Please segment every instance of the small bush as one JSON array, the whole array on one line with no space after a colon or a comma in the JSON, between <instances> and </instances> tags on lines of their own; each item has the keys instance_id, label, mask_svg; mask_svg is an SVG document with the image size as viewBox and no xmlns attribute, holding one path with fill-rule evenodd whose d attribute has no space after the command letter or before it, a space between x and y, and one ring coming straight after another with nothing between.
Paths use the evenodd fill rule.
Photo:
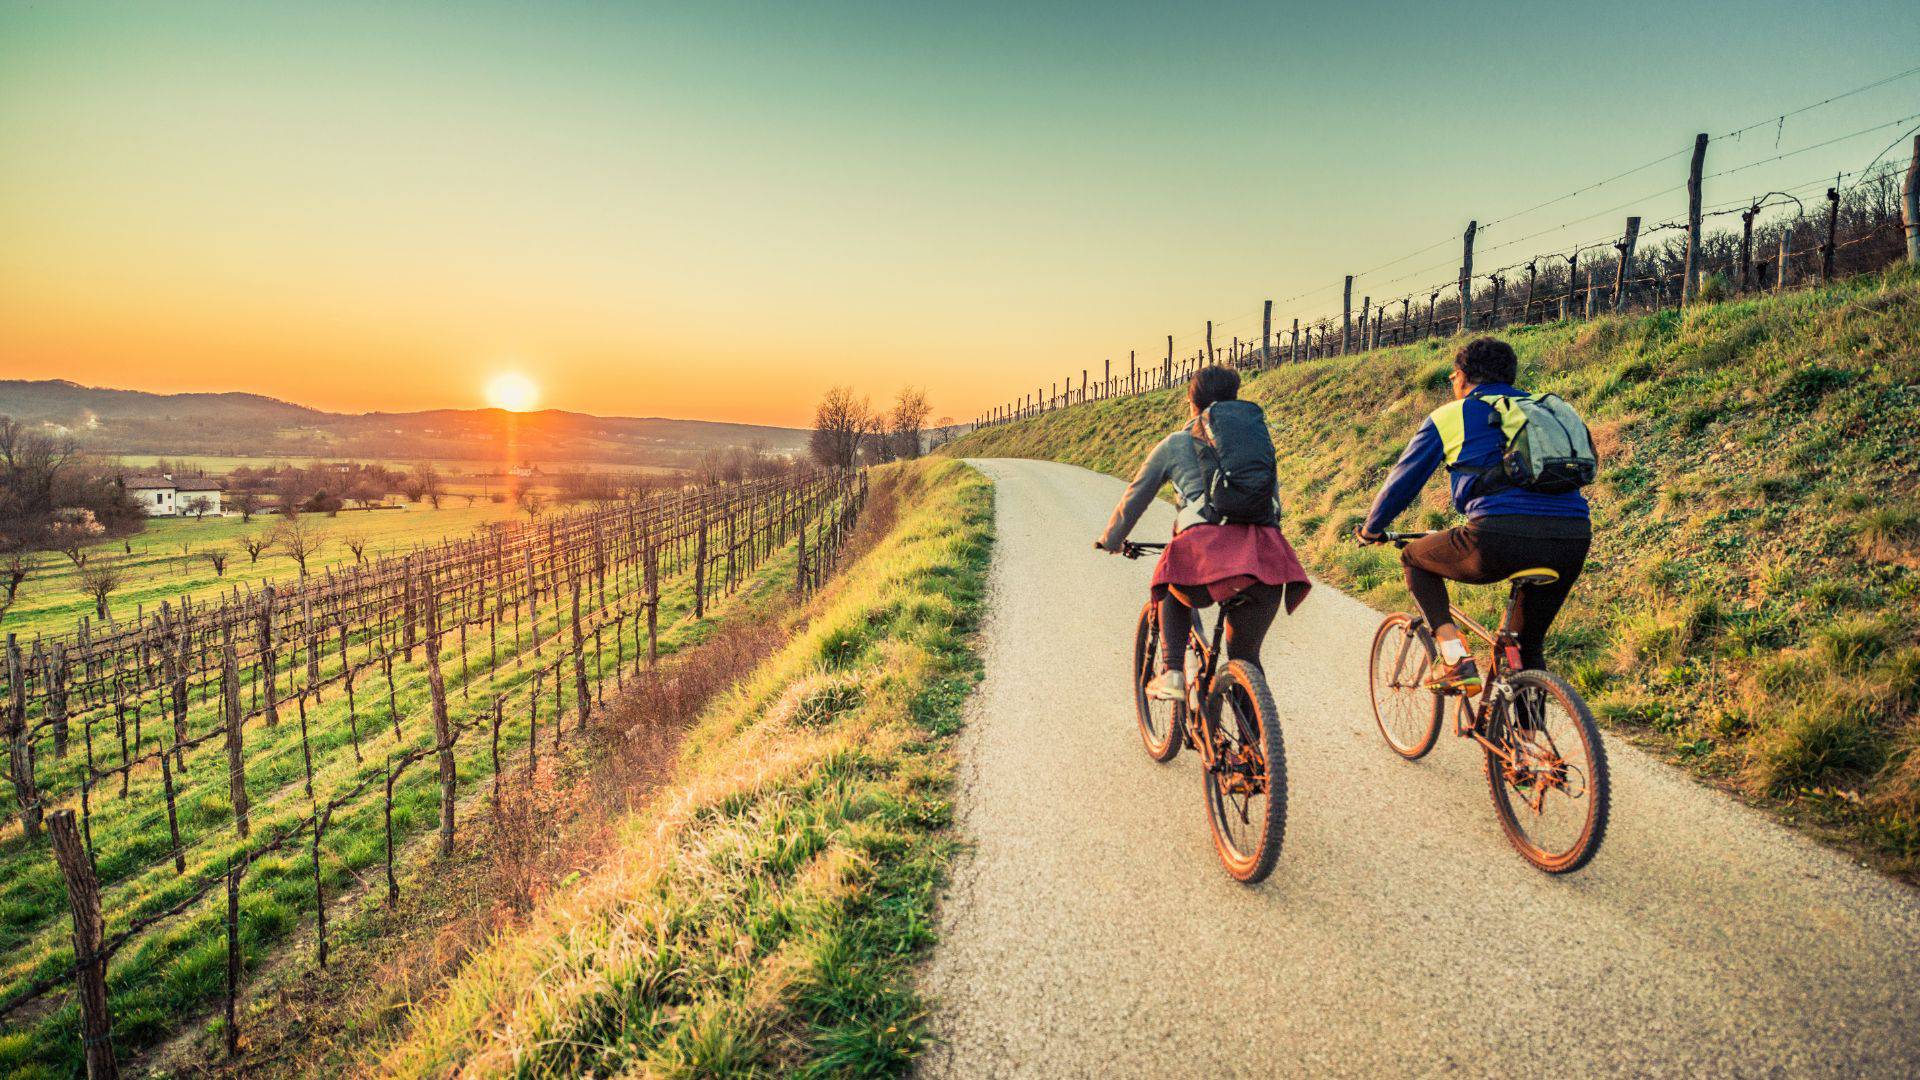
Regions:
<instances>
[{"instance_id":1,"label":"small bush","mask_svg":"<svg viewBox=\"0 0 1920 1080\"><path fill-rule=\"evenodd\" d=\"M1890 505L1877 508L1862 514L1855 524L1855 535L1861 555L1881 562L1906 562L1912 560L1920 543L1920 511L1909 505Z\"/></svg>"},{"instance_id":2,"label":"small bush","mask_svg":"<svg viewBox=\"0 0 1920 1080\"><path fill-rule=\"evenodd\" d=\"M1762 729L1751 742L1747 768L1748 779L1759 791L1777 796L1827 785L1838 780L1857 780L1878 767L1882 759L1881 743L1863 711L1845 698L1833 698L1817 703L1810 703L1786 713Z\"/></svg>"},{"instance_id":3,"label":"small bush","mask_svg":"<svg viewBox=\"0 0 1920 1080\"><path fill-rule=\"evenodd\" d=\"M1884 621L1865 617L1854 617L1824 626L1815 635L1817 654L1822 661L1836 669L1849 672L1863 671L1890 647L1893 631Z\"/></svg>"}]
</instances>

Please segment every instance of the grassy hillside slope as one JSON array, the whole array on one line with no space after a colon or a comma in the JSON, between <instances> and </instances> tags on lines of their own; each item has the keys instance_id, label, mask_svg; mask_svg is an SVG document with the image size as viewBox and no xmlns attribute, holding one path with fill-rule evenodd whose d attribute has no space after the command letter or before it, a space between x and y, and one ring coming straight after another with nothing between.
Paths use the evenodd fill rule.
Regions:
<instances>
[{"instance_id":1,"label":"grassy hillside slope","mask_svg":"<svg viewBox=\"0 0 1920 1080\"><path fill-rule=\"evenodd\" d=\"M901 1071L923 1043L923 1010L912 990L909 964L929 941L936 871L949 855L951 736L978 668L968 641L984 602L991 492L983 478L954 462L924 461L878 470L848 567L794 615L792 641L710 709L686 737L676 780L624 824L612 857L535 912L526 928L479 954L395 1044L382 1048L378 1071L411 1075L810 1075Z\"/></svg>"},{"instance_id":2,"label":"grassy hillside slope","mask_svg":"<svg viewBox=\"0 0 1920 1080\"><path fill-rule=\"evenodd\" d=\"M1597 536L1592 561L1549 645L1554 665L1574 679L1604 721L1719 782L1853 840L1902 874L1920 874L1920 502L1920 274L1898 270L1814 291L1706 305L1690 311L1503 330L1521 356L1523 386L1561 393L1589 418L1604 465L1592 495ZM1277 369L1249 379L1244 396L1265 406L1276 436L1287 531L1315 572L1385 610L1408 605L1393 549L1359 548L1348 538L1398 453L1428 411L1445 400L1452 342L1445 339ZM1089 404L976 433L943 450L957 456L1048 457L1126 476L1156 440L1186 417L1180 393ZM1437 479L1399 527L1436 528L1456 522ZM1469 590L1475 615L1494 617L1501 589Z\"/></svg>"}]
</instances>

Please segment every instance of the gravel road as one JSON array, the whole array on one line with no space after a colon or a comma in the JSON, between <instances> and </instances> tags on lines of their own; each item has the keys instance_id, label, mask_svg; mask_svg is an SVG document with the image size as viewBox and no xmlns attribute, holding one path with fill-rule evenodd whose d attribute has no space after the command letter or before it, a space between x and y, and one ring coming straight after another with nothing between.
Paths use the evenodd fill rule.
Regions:
<instances>
[{"instance_id":1,"label":"gravel road","mask_svg":"<svg viewBox=\"0 0 1920 1080\"><path fill-rule=\"evenodd\" d=\"M925 978L942 1044L922 1064L927 1076L1465 1075L1920 1076L1920 895L1766 819L1613 738L1607 742L1615 780L1613 823L1604 848L1585 871L1558 880L1536 872L1510 849L1495 824L1477 755L1449 734L1422 763L1405 763L1384 746L1370 716L1363 671L1378 613L1323 585L1269 636L1263 660L1284 722L1291 788L1286 844L1272 878L1250 889L1225 877L1208 842L1197 761L1190 753L1159 767L1140 749L1128 689L1131 635L1152 568L1089 550L1123 485L1093 472L1045 461L977 461L996 482L998 534L985 669L962 739L957 823L970 848L941 899L941 938ZM1135 537L1165 537L1173 515L1157 505Z\"/></svg>"}]
</instances>

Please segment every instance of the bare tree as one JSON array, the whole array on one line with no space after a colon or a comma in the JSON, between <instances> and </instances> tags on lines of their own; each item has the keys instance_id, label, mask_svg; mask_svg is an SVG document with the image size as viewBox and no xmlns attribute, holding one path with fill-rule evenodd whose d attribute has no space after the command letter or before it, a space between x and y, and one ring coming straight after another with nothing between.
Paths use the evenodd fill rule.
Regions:
<instances>
[{"instance_id":1,"label":"bare tree","mask_svg":"<svg viewBox=\"0 0 1920 1080\"><path fill-rule=\"evenodd\" d=\"M365 559L365 551L368 545L368 539L364 534L353 533L346 535L342 538L343 542L354 556L356 563L363 563Z\"/></svg>"},{"instance_id":2,"label":"bare tree","mask_svg":"<svg viewBox=\"0 0 1920 1080\"><path fill-rule=\"evenodd\" d=\"M0 587L4 587L4 598L0 600L0 620L4 620L6 614L14 604L19 589L34 569L30 556L25 550L14 550L0 558Z\"/></svg>"},{"instance_id":3,"label":"bare tree","mask_svg":"<svg viewBox=\"0 0 1920 1080\"><path fill-rule=\"evenodd\" d=\"M203 557L207 559L215 570L217 577L223 577L226 568L228 557L225 552L216 549L203 552Z\"/></svg>"},{"instance_id":4,"label":"bare tree","mask_svg":"<svg viewBox=\"0 0 1920 1080\"><path fill-rule=\"evenodd\" d=\"M436 467L430 462L421 462L415 469L412 483L433 508L440 509L444 491L442 478Z\"/></svg>"},{"instance_id":5,"label":"bare tree","mask_svg":"<svg viewBox=\"0 0 1920 1080\"><path fill-rule=\"evenodd\" d=\"M83 591L93 598L98 619L105 620L109 618L109 596L125 582L125 568L123 564L104 560L95 560L81 570L80 578Z\"/></svg>"},{"instance_id":6,"label":"bare tree","mask_svg":"<svg viewBox=\"0 0 1920 1080\"><path fill-rule=\"evenodd\" d=\"M853 468L862 440L875 426L872 411L866 398L856 398L850 388L841 386L829 389L817 408L814 428L809 441L809 451L820 465L830 468Z\"/></svg>"},{"instance_id":7,"label":"bare tree","mask_svg":"<svg viewBox=\"0 0 1920 1080\"><path fill-rule=\"evenodd\" d=\"M546 500L541 493L530 487L523 487L516 492L515 501L520 510L528 516L530 526L546 508Z\"/></svg>"},{"instance_id":8,"label":"bare tree","mask_svg":"<svg viewBox=\"0 0 1920 1080\"><path fill-rule=\"evenodd\" d=\"M260 557L276 545L277 539L274 534L266 532L257 532L240 536L235 543L249 555L250 565L255 565Z\"/></svg>"},{"instance_id":9,"label":"bare tree","mask_svg":"<svg viewBox=\"0 0 1920 1080\"><path fill-rule=\"evenodd\" d=\"M295 517L284 521L275 529L275 539L283 554L297 563L301 577L307 576L309 560L315 557L325 545L325 539L318 530L301 518Z\"/></svg>"},{"instance_id":10,"label":"bare tree","mask_svg":"<svg viewBox=\"0 0 1920 1080\"><path fill-rule=\"evenodd\" d=\"M210 497L203 495L188 498L183 508L185 512L192 515L197 522L203 520L205 515L212 511L212 501Z\"/></svg>"},{"instance_id":11,"label":"bare tree","mask_svg":"<svg viewBox=\"0 0 1920 1080\"><path fill-rule=\"evenodd\" d=\"M888 418L889 432L895 456L910 459L919 457L922 451L922 433L932 409L924 389L910 386L902 389Z\"/></svg>"},{"instance_id":12,"label":"bare tree","mask_svg":"<svg viewBox=\"0 0 1920 1080\"><path fill-rule=\"evenodd\" d=\"M261 509L261 498L258 492L250 488L245 488L236 493L233 506L241 512L243 523L250 523L252 518Z\"/></svg>"}]
</instances>

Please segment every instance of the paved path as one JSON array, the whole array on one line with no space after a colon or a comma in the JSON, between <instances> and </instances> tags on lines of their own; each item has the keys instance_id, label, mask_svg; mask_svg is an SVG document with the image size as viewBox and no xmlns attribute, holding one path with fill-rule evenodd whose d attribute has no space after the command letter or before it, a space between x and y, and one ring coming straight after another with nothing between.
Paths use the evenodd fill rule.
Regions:
<instances>
[{"instance_id":1,"label":"paved path","mask_svg":"<svg viewBox=\"0 0 1920 1080\"><path fill-rule=\"evenodd\" d=\"M971 846L941 904L942 937L927 977L943 1046L924 1063L929 1076L1467 1075L1920 1076L1920 895L1773 823L1616 740L1608 740L1616 793L1606 846L1584 872L1558 880L1534 871L1510 849L1495 824L1476 755L1450 735L1421 763L1405 763L1385 748L1372 722L1362 675L1377 613L1323 585L1270 635L1263 660L1284 721L1292 791L1285 849L1270 880L1250 889L1225 877L1208 843L1196 758L1155 766L1140 749L1127 692L1132 630L1151 568L1089 550L1122 485L1092 472L1054 463L1000 460L976 463L997 481L998 535L986 667L961 744L960 830ZM1135 535L1164 536L1172 513L1160 505Z\"/></svg>"}]
</instances>

